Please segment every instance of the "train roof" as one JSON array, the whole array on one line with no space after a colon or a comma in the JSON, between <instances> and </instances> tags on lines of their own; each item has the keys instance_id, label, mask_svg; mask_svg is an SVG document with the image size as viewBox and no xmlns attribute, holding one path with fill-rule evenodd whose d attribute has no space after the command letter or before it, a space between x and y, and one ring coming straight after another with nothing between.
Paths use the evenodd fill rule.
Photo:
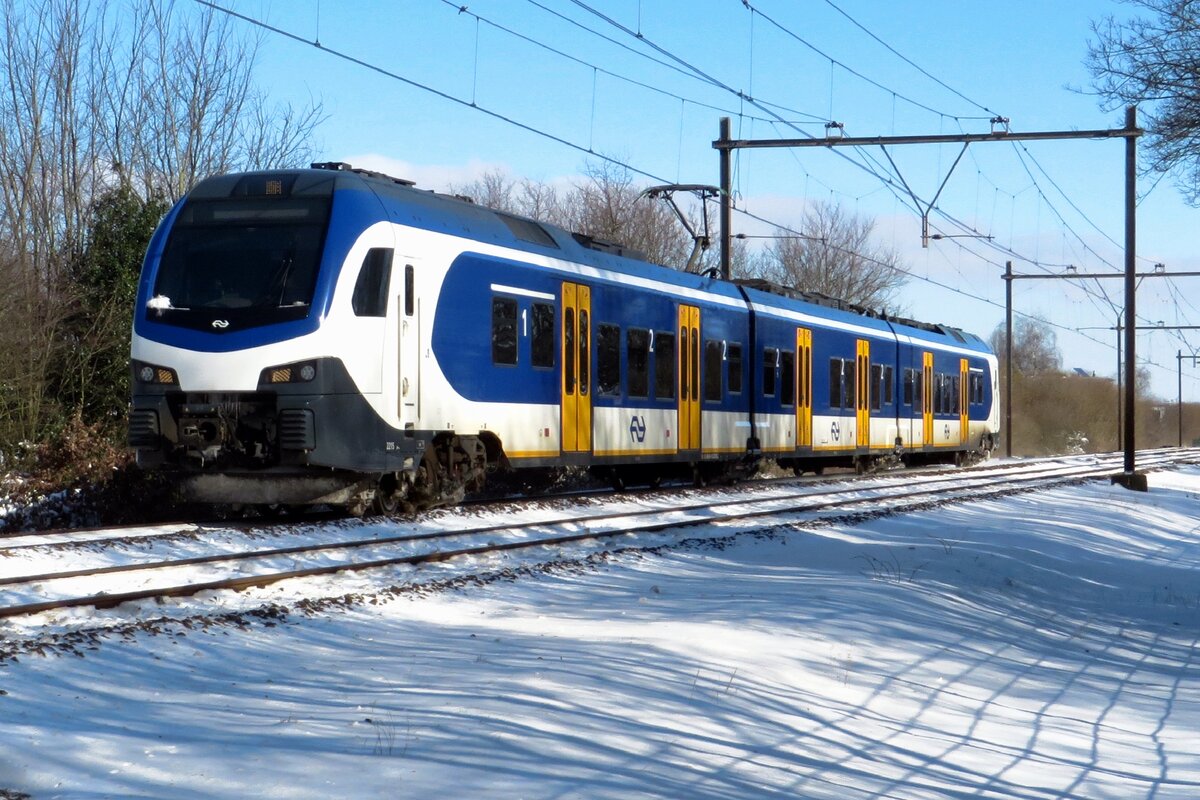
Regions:
<instances>
[{"instance_id":1,"label":"train roof","mask_svg":"<svg viewBox=\"0 0 1200 800\"><path fill-rule=\"evenodd\" d=\"M314 163L310 169L271 170L221 175L202 180L187 196L198 199L278 194L331 198L336 190L370 191L379 199L382 212L393 222L595 267L728 297L739 297L739 287L759 306L789 308L817 316L881 330L900 325L916 338L942 342L974 350L991 351L979 337L956 328L898 317L820 294L802 291L757 279L730 282L649 262L643 253L624 246L560 228L554 225L476 204L471 198L418 189L412 181L353 167L343 162Z\"/></svg>"}]
</instances>

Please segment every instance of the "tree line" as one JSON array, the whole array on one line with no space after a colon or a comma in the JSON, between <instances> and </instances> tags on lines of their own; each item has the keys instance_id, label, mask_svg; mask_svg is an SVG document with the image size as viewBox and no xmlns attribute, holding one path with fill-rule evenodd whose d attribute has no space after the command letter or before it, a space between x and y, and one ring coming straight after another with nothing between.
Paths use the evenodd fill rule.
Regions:
<instances>
[{"instance_id":1,"label":"tree line","mask_svg":"<svg viewBox=\"0 0 1200 800\"><path fill-rule=\"evenodd\" d=\"M259 41L239 34L225 15L167 2L140 3L0 0L0 165L0 319L0 454L52 436L75 418L100 427L115 440L122 436L128 389L128 338L139 269L146 246L159 218L199 179L214 172L300 163L310 154L312 133L322 115L319 105L301 108L273 104L252 82Z\"/></svg>"},{"instance_id":2,"label":"tree line","mask_svg":"<svg viewBox=\"0 0 1200 800\"><path fill-rule=\"evenodd\" d=\"M1115 378L1062 369L1062 357L1053 328L1043 320L1025 316L1014 321L1012 357L1012 429L1004 433L1011 438L1013 455L1035 456L1074 453L1112 452L1121 448L1121 424L1127 409L1121 408L1125 398ZM1180 432L1180 409L1176 403L1155 397L1150 391L1150 373L1145 367L1138 367L1135 386L1136 444L1139 449L1178 445ZM1189 403L1182 406L1184 445L1200 439L1200 404ZM992 332L989 343L998 356L1002 399L1006 393L1006 335L1002 324Z\"/></svg>"}]
</instances>

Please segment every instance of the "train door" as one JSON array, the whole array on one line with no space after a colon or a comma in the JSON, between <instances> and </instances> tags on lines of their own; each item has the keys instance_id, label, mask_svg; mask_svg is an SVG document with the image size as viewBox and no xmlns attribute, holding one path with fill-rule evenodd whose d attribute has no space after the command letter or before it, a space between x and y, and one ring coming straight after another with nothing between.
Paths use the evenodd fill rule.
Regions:
<instances>
[{"instance_id":1,"label":"train door","mask_svg":"<svg viewBox=\"0 0 1200 800\"><path fill-rule=\"evenodd\" d=\"M869 447L870 441L870 344L868 340L857 340L856 373L856 446L861 447Z\"/></svg>"},{"instance_id":2,"label":"train door","mask_svg":"<svg viewBox=\"0 0 1200 800\"><path fill-rule=\"evenodd\" d=\"M590 287L564 281L562 288L562 341L561 401L562 417L562 452L567 453L591 452L592 414L590 388Z\"/></svg>"},{"instance_id":3,"label":"train door","mask_svg":"<svg viewBox=\"0 0 1200 800\"><path fill-rule=\"evenodd\" d=\"M417 425L420 416L421 362L420 356L421 350L420 309L415 287L415 269L413 263L404 263L402 269L397 271L401 288L396 297L396 306L398 310L397 336L398 340L398 380L399 384L397 413L403 423Z\"/></svg>"},{"instance_id":4,"label":"train door","mask_svg":"<svg viewBox=\"0 0 1200 800\"><path fill-rule=\"evenodd\" d=\"M969 376L968 359L960 359L960 372L958 388L958 392L960 427L960 444L966 444L968 437L968 406L970 398L969 388Z\"/></svg>"},{"instance_id":5,"label":"train door","mask_svg":"<svg viewBox=\"0 0 1200 800\"><path fill-rule=\"evenodd\" d=\"M801 447L812 447L812 334L810 329L798 328L796 346L797 375L796 410L797 415L796 426L796 446Z\"/></svg>"},{"instance_id":6,"label":"train door","mask_svg":"<svg viewBox=\"0 0 1200 800\"><path fill-rule=\"evenodd\" d=\"M700 450L701 429L700 404L700 308L680 304L678 311L679 339L678 353L679 363L678 423L678 449L683 450Z\"/></svg>"},{"instance_id":7,"label":"train door","mask_svg":"<svg viewBox=\"0 0 1200 800\"><path fill-rule=\"evenodd\" d=\"M922 374L923 392L923 445L928 446L933 445L933 402L934 398L933 387L934 376L933 371L933 354L929 352L923 352L923 370Z\"/></svg>"}]
</instances>

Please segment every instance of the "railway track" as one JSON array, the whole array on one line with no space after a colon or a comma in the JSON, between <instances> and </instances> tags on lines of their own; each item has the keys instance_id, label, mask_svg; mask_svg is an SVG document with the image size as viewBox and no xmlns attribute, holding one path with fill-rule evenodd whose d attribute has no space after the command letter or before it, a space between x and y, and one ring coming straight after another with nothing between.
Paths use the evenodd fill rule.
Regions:
<instances>
[{"instance_id":1,"label":"railway track","mask_svg":"<svg viewBox=\"0 0 1200 800\"><path fill-rule=\"evenodd\" d=\"M639 487L619 492L609 489L572 490L560 493L469 499L452 509L436 509L423 515L423 519L435 521L448 516L458 519L461 511L504 507L506 511L519 512L523 509L629 498L647 498L651 503L664 499L673 504L697 494L710 495L715 492L742 493L760 487L771 488L853 483L864 488L902 476L906 479L929 475L972 475L982 473L1005 473L1037 464L1078 463L1114 454L1048 457L1017 462L987 462L964 468L934 466L876 472L858 476L851 473L817 476L747 479L728 486L714 486L701 491L690 484L654 488ZM112 544L192 539L211 531L240 532L249 537L284 535L313 523L343 523L348 527L377 524L381 518L359 519L325 511L289 515L285 518L264 518L241 520L181 520L111 526L0 533L0 559L24 550L100 546ZM1180 452L1176 447L1139 452L1141 458Z\"/></svg>"},{"instance_id":2,"label":"railway track","mask_svg":"<svg viewBox=\"0 0 1200 800\"><path fill-rule=\"evenodd\" d=\"M1110 476L1122 466L1120 454L992 465L974 470L925 472L918 476L902 473L872 481L839 482L835 485L776 481L756 487L723 492L691 492L692 498L666 495L640 508L570 505L564 508L540 508L541 517L445 529L388 533L295 545L208 553L200 555L8 574L0 578L0 591L7 601L0 609L0 619L27 617L59 610L81 608L107 609L135 601L190 597L208 591L242 591L298 579L450 561L537 548L562 548L575 543L678 531L690 535L696 526L719 526L721 536L783 525L805 524L833 517L890 513ZM1172 449L1139 453L1144 469L1200 462L1200 449ZM92 538L79 540L92 545L112 540ZM132 538L124 531L112 539L127 542ZM40 546L27 542L0 550ZM463 519L446 514L450 522Z\"/></svg>"}]
</instances>

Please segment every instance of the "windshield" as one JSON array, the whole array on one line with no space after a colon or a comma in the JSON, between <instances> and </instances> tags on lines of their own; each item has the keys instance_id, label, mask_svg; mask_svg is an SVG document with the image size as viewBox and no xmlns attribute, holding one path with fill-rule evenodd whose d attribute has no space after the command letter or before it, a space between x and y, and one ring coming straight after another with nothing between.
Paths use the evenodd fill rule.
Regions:
<instances>
[{"instance_id":1,"label":"windshield","mask_svg":"<svg viewBox=\"0 0 1200 800\"><path fill-rule=\"evenodd\" d=\"M181 210L165 248L147 311L149 319L210 330L214 316L232 324L220 330L235 329L306 318L312 299L328 217L329 201L325 198L314 199L238 198L234 199L191 201Z\"/></svg>"}]
</instances>

